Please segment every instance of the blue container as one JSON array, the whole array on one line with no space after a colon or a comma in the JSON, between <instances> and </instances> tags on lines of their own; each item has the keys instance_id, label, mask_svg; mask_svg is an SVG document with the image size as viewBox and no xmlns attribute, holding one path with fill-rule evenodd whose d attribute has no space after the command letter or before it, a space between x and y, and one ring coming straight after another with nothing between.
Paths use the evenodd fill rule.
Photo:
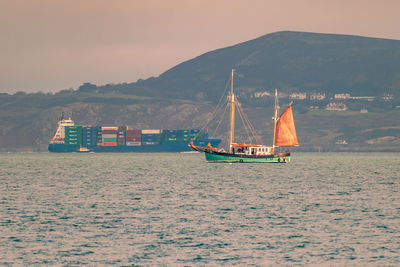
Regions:
<instances>
[{"instance_id":1,"label":"blue container","mask_svg":"<svg viewBox=\"0 0 400 267\"><path fill-rule=\"evenodd\" d=\"M143 139L143 137L158 137L159 139L160 135L161 134L143 134L141 135Z\"/></svg>"},{"instance_id":2,"label":"blue container","mask_svg":"<svg viewBox=\"0 0 400 267\"><path fill-rule=\"evenodd\" d=\"M169 137L170 136L174 136L178 135L178 130L165 130L163 131L165 136Z\"/></svg>"},{"instance_id":3,"label":"blue container","mask_svg":"<svg viewBox=\"0 0 400 267\"><path fill-rule=\"evenodd\" d=\"M144 137L142 136L141 140L160 140L160 138L158 137Z\"/></svg>"},{"instance_id":4,"label":"blue container","mask_svg":"<svg viewBox=\"0 0 400 267\"><path fill-rule=\"evenodd\" d=\"M82 136L82 144L84 147L88 147L95 146L97 142L98 138L98 132L99 128L96 126L86 126L88 127L83 127Z\"/></svg>"},{"instance_id":5,"label":"blue container","mask_svg":"<svg viewBox=\"0 0 400 267\"><path fill-rule=\"evenodd\" d=\"M101 126L96 126L97 130L97 136L100 137L102 136L102 131Z\"/></svg>"},{"instance_id":6,"label":"blue container","mask_svg":"<svg viewBox=\"0 0 400 267\"><path fill-rule=\"evenodd\" d=\"M118 131L117 136L118 139L122 138L126 138L126 132L124 131Z\"/></svg>"},{"instance_id":7,"label":"blue container","mask_svg":"<svg viewBox=\"0 0 400 267\"><path fill-rule=\"evenodd\" d=\"M157 144L160 140L161 135L159 134L143 134L142 133L141 138L142 143L147 142L157 142Z\"/></svg>"}]
</instances>

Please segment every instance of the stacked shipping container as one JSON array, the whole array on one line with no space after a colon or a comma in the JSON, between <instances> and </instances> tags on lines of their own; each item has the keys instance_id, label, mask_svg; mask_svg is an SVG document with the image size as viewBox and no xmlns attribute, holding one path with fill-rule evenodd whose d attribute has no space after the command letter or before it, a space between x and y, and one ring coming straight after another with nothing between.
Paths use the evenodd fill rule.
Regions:
<instances>
[{"instance_id":1,"label":"stacked shipping container","mask_svg":"<svg viewBox=\"0 0 400 267\"><path fill-rule=\"evenodd\" d=\"M220 139L214 138L209 138L207 131L194 129L174 130L132 130L125 126L113 127L91 126L76 126L58 125L64 129L57 128L57 132L65 133L64 142L58 141L53 143L53 137L49 143L49 151L52 152L177 152L190 151L189 142L194 141L195 145L205 146L210 142L215 148L220 143Z\"/></svg>"},{"instance_id":2,"label":"stacked shipping container","mask_svg":"<svg viewBox=\"0 0 400 267\"><path fill-rule=\"evenodd\" d=\"M189 133L190 141L194 141L194 140L202 138L202 136L200 134L201 130L200 132L200 129L191 129Z\"/></svg>"},{"instance_id":3,"label":"stacked shipping container","mask_svg":"<svg viewBox=\"0 0 400 267\"><path fill-rule=\"evenodd\" d=\"M68 145L76 145L80 146L82 143L82 126L65 126L65 144Z\"/></svg>"},{"instance_id":4,"label":"stacked shipping container","mask_svg":"<svg viewBox=\"0 0 400 267\"><path fill-rule=\"evenodd\" d=\"M126 142L126 134L127 126L121 126L118 128L117 137L117 142L119 146L125 146Z\"/></svg>"},{"instance_id":5,"label":"stacked shipping container","mask_svg":"<svg viewBox=\"0 0 400 267\"><path fill-rule=\"evenodd\" d=\"M164 130L163 141L167 143L173 143L180 142L178 143L184 142L188 142L193 141L199 137L200 130L198 129L194 129L190 130L186 129L187 130Z\"/></svg>"},{"instance_id":6,"label":"stacked shipping container","mask_svg":"<svg viewBox=\"0 0 400 267\"><path fill-rule=\"evenodd\" d=\"M141 141L143 145L152 145L159 144L161 140L161 130L157 129L158 130L142 130L141 133Z\"/></svg>"},{"instance_id":7,"label":"stacked shipping container","mask_svg":"<svg viewBox=\"0 0 400 267\"><path fill-rule=\"evenodd\" d=\"M97 145L104 146L130 146L153 145L164 143L186 143L201 138L199 129L183 130L162 130L158 129L148 130L138 130L130 129L126 126L115 127L89 126L65 126L65 145L77 145L85 147L92 147Z\"/></svg>"},{"instance_id":8,"label":"stacked shipping container","mask_svg":"<svg viewBox=\"0 0 400 267\"><path fill-rule=\"evenodd\" d=\"M141 144L141 130L127 129L126 132L126 146L140 146Z\"/></svg>"},{"instance_id":9,"label":"stacked shipping container","mask_svg":"<svg viewBox=\"0 0 400 267\"><path fill-rule=\"evenodd\" d=\"M164 130L163 142L164 141L168 143L173 142L171 143L176 142L177 142L178 138L178 130Z\"/></svg>"},{"instance_id":10,"label":"stacked shipping container","mask_svg":"<svg viewBox=\"0 0 400 267\"><path fill-rule=\"evenodd\" d=\"M82 129L82 146L85 147L92 147L97 145L98 135L98 127L94 126L84 126Z\"/></svg>"},{"instance_id":11,"label":"stacked shipping container","mask_svg":"<svg viewBox=\"0 0 400 267\"><path fill-rule=\"evenodd\" d=\"M102 127L100 126L96 126L97 130L97 145L101 145L102 143Z\"/></svg>"},{"instance_id":12,"label":"stacked shipping container","mask_svg":"<svg viewBox=\"0 0 400 267\"><path fill-rule=\"evenodd\" d=\"M118 127L103 127L101 128L102 134L102 146L117 146L117 137Z\"/></svg>"}]
</instances>

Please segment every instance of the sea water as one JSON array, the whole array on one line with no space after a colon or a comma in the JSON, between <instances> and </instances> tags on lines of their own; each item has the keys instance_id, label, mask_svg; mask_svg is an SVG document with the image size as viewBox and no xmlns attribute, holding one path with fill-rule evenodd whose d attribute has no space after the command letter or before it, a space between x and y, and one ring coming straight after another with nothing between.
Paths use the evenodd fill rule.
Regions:
<instances>
[{"instance_id":1,"label":"sea water","mask_svg":"<svg viewBox=\"0 0 400 267\"><path fill-rule=\"evenodd\" d=\"M400 154L392 153L294 153L290 164L234 164L206 163L202 154L98 154L4 153L0 156L0 265L12 266L45 265L67 266L85 264L93 266L104 265L129 266L280 266L284 265L349 266L399 266L400 259Z\"/></svg>"}]
</instances>

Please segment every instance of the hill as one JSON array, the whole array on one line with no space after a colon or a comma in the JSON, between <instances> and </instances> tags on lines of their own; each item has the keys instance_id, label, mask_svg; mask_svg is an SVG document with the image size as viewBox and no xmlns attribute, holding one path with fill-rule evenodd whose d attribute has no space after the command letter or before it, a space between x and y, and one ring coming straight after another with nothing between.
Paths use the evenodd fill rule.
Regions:
<instances>
[{"instance_id":1,"label":"hill","mask_svg":"<svg viewBox=\"0 0 400 267\"><path fill-rule=\"evenodd\" d=\"M268 34L246 42L209 52L171 68L158 77L132 83L114 84L99 86L87 83L74 90L66 90L53 94L28 94L21 92L12 95L0 94L0 151L45 151L49 139L54 132L57 120L62 111L70 113L78 125L128 125L135 128L161 128L165 129L202 127L212 114L213 107L228 84L231 68L236 69L235 89L247 113L265 143L269 144L273 126L268 118L272 115L272 98L268 94L276 87L281 93L281 105L288 103L294 92L308 97L295 99L294 108L296 124L301 145L297 150L308 151L400 151L400 41L354 36L293 32L285 32ZM224 137L227 128L222 124L215 136ZM326 111L326 106L343 107L343 111ZM322 95L323 99L310 99L311 94ZM245 133L238 131L237 138L244 137ZM343 94L336 99L337 92ZM361 99L357 96L370 96Z\"/></svg>"},{"instance_id":2,"label":"hill","mask_svg":"<svg viewBox=\"0 0 400 267\"><path fill-rule=\"evenodd\" d=\"M226 84L231 68L236 69L239 76L236 82L236 87L247 89L264 89L268 90L277 88L284 92L299 90L307 92L318 91L342 93L347 92L353 95L374 95L387 92L398 92L400 87L400 41L356 36L283 31L265 35L253 40L209 52L180 64L163 73L158 77L130 84L118 85L113 88L109 86L100 87L102 91L113 90L134 95L159 96L189 99L210 100L215 98Z\"/></svg>"}]
</instances>

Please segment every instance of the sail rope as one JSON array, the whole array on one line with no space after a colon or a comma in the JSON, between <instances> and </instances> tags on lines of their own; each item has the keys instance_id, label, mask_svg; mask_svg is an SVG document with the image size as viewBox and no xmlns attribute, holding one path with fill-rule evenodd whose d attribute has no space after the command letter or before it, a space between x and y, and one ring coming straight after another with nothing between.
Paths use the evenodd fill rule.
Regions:
<instances>
[{"instance_id":1,"label":"sail rope","mask_svg":"<svg viewBox=\"0 0 400 267\"><path fill-rule=\"evenodd\" d=\"M204 131L223 109L222 116L219 116L220 118L214 131L211 136L216 136L216 133L220 126L224 118L226 112L229 106L228 102L224 105L222 100L229 95L229 86L232 78L230 77L225 84L225 88L218 102L216 107L209 118L205 124L201 129L201 131L196 135L196 139L200 133ZM241 104L236 97L235 106L240 116L245 130L250 143L254 140L260 144L262 144L261 138L257 135L255 129L251 123L243 109Z\"/></svg>"},{"instance_id":2,"label":"sail rope","mask_svg":"<svg viewBox=\"0 0 400 267\"><path fill-rule=\"evenodd\" d=\"M236 106L237 109L239 114L242 121L242 123L243 125L248 138L250 144L253 140L253 139L249 132L250 130L246 122L245 121L244 116L240 108L239 107L239 102L237 101L235 106Z\"/></svg>"},{"instance_id":3,"label":"sail rope","mask_svg":"<svg viewBox=\"0 0 400 267\"><path fill-rule=\"evenodd\" d=\"M225 97L229 91L229 86L231 79L232 78L229 78L226 83L225 86L225 88L211 116L207 121L203 127L202 127L200 132L203 132L208 126L212 120L213 120L223 107L222 101ZM227 107L225 107L223 114L225 114L226 110ZM216 129L213 136L215 136ZM196 135L196 139L197 137L200 133ZM223 117L222 115L221 117Z\"/></svg>"},{"instance_id":4,"label":"sail rope","mask_svg":"<svg viewBox=\"0 0 400 267\"><path fill-rule=\"evenodd\" d=\"M229 103L225 102L226 104L224 105L222 100L228 97L229 93L229 85L231 81L231 76L225 84L225 88L218 102L216 107L209 118L205 124L201 129L201 132L203 132L217 116L220 118L218 122L216 127L211 136L216 136L216 132L217 132L223 120L227 110L229 106ZM260 144L262 144L261 138L257 135L255 129L251 123L243 109L241 104L236 97L235 106L240 116L248 139L252 143L253 139ZM222 110L222 115L218 116L221 112Z\"/></svg>"},{"instance_id":5,"label":"sail rope","mask_svg":"<svg viewBox=\"0 0 400 267\"><path fill-rule=\"evenodd\" d=\"M262 144L261 138L258 136L255 129L248 118L242 107L241 103L237 100L237 104L238 108L243 115L244 118L252 134L256 141L260 144Z\"/></svg>"},{"instance_id":6,"label":"sail rope","mask_svg":"<svg viewBox=\"0 0 400 267\"><path fill-rule=\"evenodd\" d=\"M216 133L225 115L227 108L228 110L229 103L226 103L225 108L223 112L221 117L220 118L219 123L218 121L217 126L215 130L216 131L214 131L212 136L215 136Z\"/></svg>"}]
</instances>

